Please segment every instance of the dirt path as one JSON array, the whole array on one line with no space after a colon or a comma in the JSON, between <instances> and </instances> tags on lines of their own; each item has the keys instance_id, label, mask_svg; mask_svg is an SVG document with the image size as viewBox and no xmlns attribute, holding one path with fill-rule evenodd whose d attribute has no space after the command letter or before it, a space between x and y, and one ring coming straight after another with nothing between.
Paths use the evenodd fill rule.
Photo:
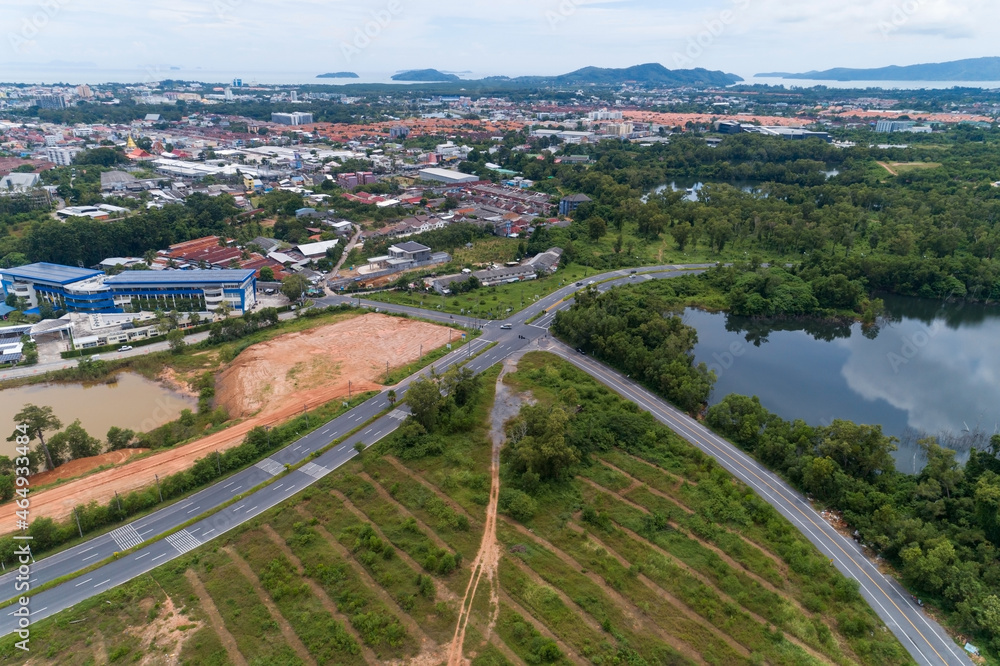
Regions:
<instances>
[{"instance_id":1,"label":"dirt path","mask_svg":"<svg viewBox=\"0 0 1000 666\"><path fill-rule=\"evenodd\" d=\"M358 646L365 661L370 664L376 663L377 659L374 653L363 641L351 623L348 617L339 611L337 607L317 581L305 575L305 569L302 563L279 534L268 524L262 524L261 529L291 562L297 571L303 578L326 610L342 625L346 632L350 634Z\"/></svg>"},{"instance_id":2,"label":"dirt path","mask_svg":"<svg viewBox=\"0 0 1000 666\"><path fill-rule=\"evenodd\" d=\"M499 612L499 580L498 571L501 554L501 548L496 535L497 508L500 487L499 470L500 450L506 438L504 424L520 411L521 398L502 382L506 374L516 370L516 359L507 359L496 381L496 394L491 413L491 425L490 438L492 442L491 465L491 488L486 513L482 541L478 552L471 564L472 573L463 598L454 637L449 651L448 666L459 666L464 663L463 648L466 631L474 600L479 584L485 574L490 588L489 617L485 631L484 639L489 640Z\"/></svg>"},{"instance_id":3,"label":"dirt path","mask_svg":"<svg viewBox=\"0 0 1000 666\"><path fill-rule=\"evenodd\" d=\"M651 632L655 634L665 643L689 659L700 664L706 663L695 645L682 638L673 635L660 626L632 601L610 586L604 578L594 572L588 570L573 557L549 541L538 536L523 526L504 516L504 520L524 536L533 541L539 546L549 551L572 570L579 572L597 586L618 608L626 619L631 622L631 628L635 633ZM669 604L676 612L682 615L688 610L686 606L675 607ZM700 617L695 616L690 620L700 625L705 623Z\"/></svg>"},{"instance_id":4,"label":"dirt path","mask_svg":"<svg viewBox=\"0 0 1000 666\"><path fill-rule=\"evenodd\" d=\"M237 666L247 666L247 661L240 652L234 638L227 628L213 600L204 585L198 577L193 569L186 569L185 576L195 592L206 615L226 651L231 662Z\"/></svg>"},{"instance_id":5,"label":"dirt path","mask_svg":"<svg viewBox=\"0 0 1000 666\"><path fill-rule=\"evenodd\" d=\"M780 596L796 608L806 617L811 617L812 613L806 610L796 598L787 592L774 586L771 582L760 576L732 558L718 547L692 534L673 521L668 521L668 525L682 535L693 540L714 553L733 570L747 576L759 584L764 588ZM648 509L583 477L576 477L598 491L609 495L635 509L647 515L652 514ZM639 537L635 533L619 523L615 523L616 527L628 533Z\"/></svg>"},{"instance_id":6,"label":"dirt path","mask_svg":"<svg viewBox=\"0 0 1000 666\"><path fill-rule=\"evenodd\" d=\"M643 485L648 492L671 502L690 515L697 513L680 500L657 489L634 477L606 460L600 460L601 464L633 480L632 486L620 492L624 496ZM737 537L750 547L758 550L772 561L783 575L788 576L788 564L778 556L762 545L740 533L725 526L720 526L732 535Z\"/></svg>"},{"instance_id":7,"label":"dirt path","mask_svg":"<svg viewBox=\"0 0 1000 666\"><path fill-rule=\"evenodd\" d=\"M408 613L396 613L399 607L398 602L391 597L384 588L375 581L364 567L358 563L351 553L320 523L312 526L317 532L344 560L364 582L365 586L373 592L392 614L420 644L422 653L435 648L437 644L428 637ZM315 517L301 505L296 505L295 510L307 520L311 520Z\"/></svg>"},{"instance_id":8,"label":"dirt path","mask_svg":"<svg viewBox=\"0 0 1000 666\"><path fill-rule=\"evenodd\" d=\"M563 653L571 662L580 663L585 663L575 650L570 647L555 634L543 623L537 618L525 609L508 594L505 590L501 590L501 600L526 621L532 625L541 635L554 641L559 648Z\"/></svg>"},{"instance_id":9,"label":"dirt path","mask_svg":"<svg viewBox=\"0 0 1000 666\"><path fill-rule=\"evenodd\" d=\"M230 558L241 573L251 584L261 601L277 624L286 641L300 659L307 664L318 666L315 660L282 613L277 607L268 593L263 588L257 575L250 566L233 548L228 546L221 548Z\"/></svg>"},{"instance_id":10,"label":"dirt path","mask_svg":"<svg viewBox=\"0 0 1000 666\"><path fill-rule=\"evenodd\" d=\"M886 162L877 161L877 164L882 167L892 175L894 176L898 176L898 172L891 167Z\"/></svg>"},{"instance_id":11,"label":"dirt path","mask_svg":"<svg viewBox=\"0 0 1000 666\"><path fill-rule=\"evenodd\" d=\"M91 502L106 503L117 493L123 494L152 486L158 474L160 478L186 470L198 459L240 444L253 427L277 425L301 414L304 408L311 409L348 395L349 390L355 393L382 387L378 382L384 375L387 359L395 368L416 361L420 353L446 344L455 332L447 327L374 313L295 333L290 333L248 348L221 374L217 384L217 401L228 409L231 417L246 416L243 420L223 430L187 444L170 449L33 494L32 518L45 517L58 521L70 517L75 506ZM12 502L0 506L13 512Z\"/></svg>"},{"instance_id":12,"label":"dirt path","mask_svg":"<svg viewBox=\"0 0 1000 666\"><path fill-rule=\"evenodd\" d=\"M478 524L480 519L475 517L448 495L422 477L416 474L391 455L385 455L383 459L409 478L423 486L432 492L447 505L455 511L465 515L474 524Z\"/></svg>"}]
</instances>

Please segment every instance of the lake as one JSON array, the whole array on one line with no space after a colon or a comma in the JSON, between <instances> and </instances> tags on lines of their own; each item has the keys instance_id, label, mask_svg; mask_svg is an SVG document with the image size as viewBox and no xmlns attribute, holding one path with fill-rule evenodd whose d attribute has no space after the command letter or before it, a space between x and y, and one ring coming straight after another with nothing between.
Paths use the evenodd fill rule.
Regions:
<instances>
[{"instance_id":1,"label":"lake","mask_svg":"<svg viewBox=\"0 0 1000 666\"><path fill-rule=\"evenodd\" d=\"M704 362L719 375L709 402L713 405L730 393L758 396L763 406L786 419L800 418L813 425L825 425L836 419L882 425L884 433L900 438L897 465L903 471L919 470L923 463L915 440L929 434L938 436L941 443L959 451L959 459L966 459L971 445L984 445L990 436L1000 430L1000 308L981 305L939 302L885 295L886 315L876 330L863 331L861 325L794 320L765 322L687 308L683 320L697 329L696 362Z\"/></svg>"},{"instance_id":2,"label":"lake","mask_svg":"<svg viewBox=\"0 0 1000 666\"><path fill-rule=\"evenodd\" d=\"M0 455L14 456L15 443L5 441L7 432L13 432L14 416L27 404L52 407L54 413L66 427L78 418L89 434L103 441L109 428L113 426L132 429L138 432L148 431L176 419L183 409L197 410L197 400L172 390L158 382L149 380L137 374L124 372L118 375L115 383L85 385L77 383L31 385L0 391L0 432L5 434L0 440Z\"/></svg>"}]
</instances>

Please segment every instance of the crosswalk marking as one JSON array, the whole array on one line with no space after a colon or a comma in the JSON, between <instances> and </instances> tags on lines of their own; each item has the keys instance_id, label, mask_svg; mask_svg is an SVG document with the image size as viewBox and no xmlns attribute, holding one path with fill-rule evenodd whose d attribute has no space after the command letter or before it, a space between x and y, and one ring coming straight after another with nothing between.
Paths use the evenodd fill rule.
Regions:
<instances>
[{"instance_id":1,"label":"crosswalk marking","mask_svg":"<svg viewBox=\"0 0 1000 666\"><path fill-rule=\"evenodd\" d=\"M308 462L300 468L301 471L318 480L329 474L331 470L327 468L312 462Z\"/></svg>"},{"instance_id":2,"label":"crosswalk marking","mask_svg":"<svg viewBox=\"0 0 1000 666\"><path fill-rule=\"evenodd\" d=\"M181 555L197 547L202 544L190 533L185 529L169 535L165 538Z\"/></svg>"},{"instance_id":3,"label":"crosswalk marking","mask_svg":"<svg viewBox=\"0 0 1000 666\"><path fill-rule=\"evenodd\" d=\"M396 409L388 414L388 417L394 419L399 420L403 420L407 418L408 414L400 409Z\"/></svg>"},{"instance_id":4,"label":"crosswalk marking","mask_svg":"<svg viewBox=\"0 0 1000 666\"><path fill-rule=\"evenodd\" d=\"M130 524L116 529L109 533L121 551L127 550L142 543L143 539L132 525Z\"/></svg>"},{"instance_id":5,"label":"crosswalk marking","mask_svg":"<svg viewBox=\"0 0 1000 666\"><path fill-rule=\"evenodd\" d=\"M285 470L285 466L277 462L270 458L266 458L255 464L255 466L273 476L276 476Z\"/></svg>"}]
</instances>

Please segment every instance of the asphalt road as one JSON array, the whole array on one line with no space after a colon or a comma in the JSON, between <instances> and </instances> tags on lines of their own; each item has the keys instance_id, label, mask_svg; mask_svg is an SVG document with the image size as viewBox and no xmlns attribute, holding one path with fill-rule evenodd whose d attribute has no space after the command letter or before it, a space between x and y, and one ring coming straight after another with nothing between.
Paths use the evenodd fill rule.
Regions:
<instances>
[{"instance_id":1,"label":"asphalt road","mask_svg":"<svg viewBox=\"0 0 1000 666\"><path fill-rule=\"evenodd\" d=\"M881 574L853 541L834 530L804 498L766 468L677 409L615 371L550 337L547 330L557 311L570 307L574 293L592 282L601 292L620 284L672 277L708 266L666 266L609 272L562 288L502 322L486 322L429 310L361 300L360 305L446 323L481 326L484 335L466 343L432 365L437 373L463 361L477 374L531 345L558 354L642 408L711 457L755 491L797 527L846 576L859 581L861 594L920 665L973 664L969 658L919 607L896 581ZM308 486L353 458L357 441L369 446L394 431L406 416L405 409L395 409L371 423L366 423L390 407L383 392L260 462L189 497L120 528L32 564L31 583L33 587L79 571L118 552L157 537L279 475L284 476L214 514L101 567L31 597L31 615L33 622L71 607L93 595L134 578L251 519ZM338 446L285 475L285 465L296 464L364 423L364 427ZM0 599L15 596L13 572L0 576ZM0 635L10 634L17 626L10 609L0 616ZM429 368L401 382L395 389L400 400L413 379L431 372ZM336 295L317 300L319 305L359 301ZM496 342L494 346L472 360L466 359Z\"/></svg>"}]
</instances>

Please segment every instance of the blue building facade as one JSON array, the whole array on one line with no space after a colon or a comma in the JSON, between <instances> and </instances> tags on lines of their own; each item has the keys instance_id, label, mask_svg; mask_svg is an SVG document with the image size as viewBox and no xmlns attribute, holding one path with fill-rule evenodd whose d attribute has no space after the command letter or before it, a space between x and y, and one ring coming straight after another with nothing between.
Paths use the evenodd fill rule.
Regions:
<instances>
[{"instance_id":1,"label":"blue building facade","mask_svg":"<svg viewBox=\"0 0 1000 666\"><path fill-rule=\"evenodd\" d=\"M10 269L0 269L0 284L5 298L11 294L26 300L29 306L26 312L37 313L43 304L48 303L53 309L94 313L117 311L110 293L103 285L104 274L100 271L41 262Z\"/></svg>"},{"instance_id":2,"label":"blue building facade","mask_svg":"<svg viewBox=\"0 0 1000 666\"><path fill-rule=\"evenodd\" d=\"M9 293L27 300L30 313L37 313L44 302L59 310L87 313L119 313L130 311L137 305L144 310L215 311L224 302L232 312L243 313L255 305L256 278L254 270L128 271L109 277L100 271L43 263L38 263L11 269L0 269L0 282L5 299Z\"/></svg>"}]
</instances>

